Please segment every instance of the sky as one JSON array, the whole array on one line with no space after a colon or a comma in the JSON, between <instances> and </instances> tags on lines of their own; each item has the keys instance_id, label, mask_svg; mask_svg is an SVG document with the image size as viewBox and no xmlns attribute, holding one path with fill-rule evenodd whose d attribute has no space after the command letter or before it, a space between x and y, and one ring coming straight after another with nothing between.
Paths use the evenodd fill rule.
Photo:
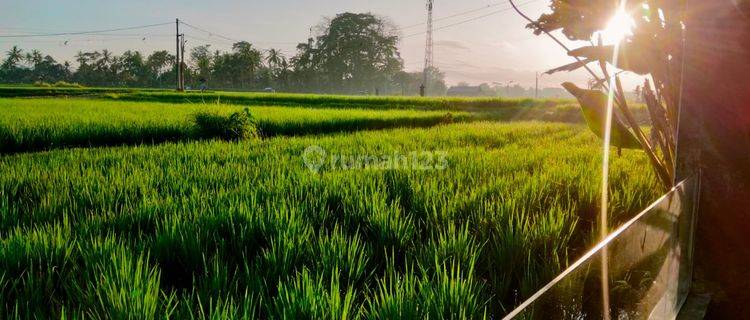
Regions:
<instances>
[{"instance_id":1,"label":"sky","mask_svg":"<svg viewBox=\"0 0 750 320\"><path fill-rule=\"evenodd\" d=\"M146 52L158 50L175 50L175 18L211 33L182 26L181 30L187 35L188 47L210 43L212 49L229 50L232 42L219 36L250 42L261 48L276 48L292 57L297 43L306 41L310 34L310 28L319 24L325 18L344 12L370 12L388 18L398 29L402 37L399 48L407 71L420 71L424 64L426 8L423 0L277 0L273 1L193 0L128 1L100 0L3 0L0 4L0 35L86 31L165 23L171 24L149 28L94 35L24 38L0 38L0 50L4 53L15 44L25 50L38 49L60 61L73 61L75 52L108 49L118 54L131 48ZM454 85L461 82L477 85L481 83L517 83L526 87L534 86L535 74L573 61L548 37L534 35L525 26L526 22L512 10L507 0L466 0L460 1L434 0L434 64L445 73L447 84ZM540 87L558 87L561 82L570 81L583 86L589 77L582 72L540 76ZM515 0L528 15L535 17L548 10L549 0ZM626 87L634 87L638 80L634 77L626 77ZM571 43L573 48L587 43Z\"/></svg>"}]
</instances>

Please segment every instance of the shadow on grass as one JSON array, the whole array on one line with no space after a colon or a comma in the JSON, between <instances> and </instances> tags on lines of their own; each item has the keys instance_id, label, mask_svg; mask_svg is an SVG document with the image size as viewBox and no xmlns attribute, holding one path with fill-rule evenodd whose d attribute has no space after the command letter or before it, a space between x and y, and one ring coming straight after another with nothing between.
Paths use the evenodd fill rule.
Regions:
<instances>
[{"instance_id":1,"label":"shadow on grass","mask_svg":"<svg viewBox=\"0 0 750 320\"><path fill-rule=\"evenodd\" d=\"M221 139L215 132L208 132L191 123L170 125L136 125L119 127L100 124L73 126L68 128L32 127L19 129L0 127L0 155L73 148L109 147L131 145L152 145L169 142ZM336 119L316 121L286 121L278 122L266 120L260 120L255 123L260 138L268 138L282 136L295 136L318 135L401 128L427 128L450 123L467 123L481 121L498 121L502 122L527 121L556 122L574 124L585 124L578 107L568 106L556 107L510 107L488 111L456 115L449 113L427 117L407 117L387 119L368 118L354 119ZM647 117L636 111L636 118Z\"/></svg>"},{"instance_id":2,"label":"shadow on grass","mask_svg":"<svg viewBox=\"0 0 750 320\"><path fill-rule=\"evenodd\" d=\"M146 126L116 127L96 124L68 128L57 128L41 127L17 129L12 131L8 128L0 127L0 155L4 155L72 148L85 148L142 145L153 145L169 142L179 142L226 139L223 134L215 130L204 130L195 125L171 126ZM288 122L258 121L256 125L260 138L269 138L281 136L294 136L317 135L401 128L427 128L449 123L474 121L469 117L441 116L423 118L363 119L335 120L315 122Z\"/></svg>"}]
</instances>

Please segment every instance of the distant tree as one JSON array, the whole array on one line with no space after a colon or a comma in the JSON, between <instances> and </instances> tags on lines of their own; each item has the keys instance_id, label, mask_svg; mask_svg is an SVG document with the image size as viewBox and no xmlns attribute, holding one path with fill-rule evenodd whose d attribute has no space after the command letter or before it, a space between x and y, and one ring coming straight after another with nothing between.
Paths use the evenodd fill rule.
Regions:
<instances>
[{"instance_id":1,"label":"distant tree","mask_svg":"<svg viewBox=\"0 0 750 320\"><path fill-rule=\"evenodd\" d=\"M203 45L192 48L190 55L190 60L191 66L194 71L195 75L198 79L203 79L207 81L210 81L212 77L213 60L214 56L212 54L210 50L210 45Z\"/></svg>"},{"instance_id":2,"label":"distant tree","mask_svg":"<svg viewBox=\"0 0 750 320\"><path fill-rule=\"evenodd\" d=\"M391 79L403 95L415 95L419 94L419 88L424 80L423 72L412 72L398 71ZM447 92L447 87L444 81L444 75L437 67L430 70L431 76L427 78L429 81L426 94L430 95L443 95Z\"/></svg>"},{"instance_id":3,"label":"distant tree","mask_svg":"<svg viewBox=\"0 0 750 320\"><path fill-rule=\"evenodd\" d=\"M16 46L14 46L6 53L6 57L3 61L2 65L0 65L0 78L5 82L13 83L17 83L26 81L27 73L25 69L20 64L24 59L23 51Z\"/></svg>"},{"instance_id":4,"label":"distant tree","mask_svg":"<svg viewBox=\"0 0 750 320\"><path fill-rule=\"evenodd\" d=\"M74 81L79 83L91 85L92 84L100 84L101 74L96 70L95 63L101 55L98 51L90 52L83 52L79 51L75 57L78 67L73 77Z\"/></svg>"},{"instance_id":5,"label":"distant tree","mask_svg":"<svg viewBox=\"0 0 750 320\"><path fill-rule=\"evenodd\" d=\"M272 48L270 49L269 49L266 57L266 61L268 64L269 68L274 69L280 66L286 59L280 50Z\"/></svg>"},{"instance_id":6,"label":"distant tree","mask_svg":"<svg viewBox=\"0 0 750 320\"><path fill-rule=\"evenodd\" d=\"M153 52L146 60L145 65L148 71L149 75L150 86L162 87L166 83L172 83L172 80L176 77L174 67L174 56L165 50Z\"/></svg>"},{"instance_id":7,"label":"distant tree","mask_svg":"<svg viewBox=\"0 0 750 320\"><path fill-rule=\"evenodd\" d=\"M1 66L5 69L9 69L17 67L17 64L22 61L23 57L24 58L22 50L16 46L13 46L6 54L6 58Z\"/></svg>"},{"instance_id":8,"label":"distant tree","mask_svg":"<svg viewBox=\"0 0 750 320\"><path fill-rule=\"evenodd\" d=\"M428 69L428 82L426 94L428 95L437 96L444 95L447 90L447 86L445 82L445 74L436 67L431 67L433 68ZM423 73L419 73L420 75Z\"/></svg>"},{"instance_id":9,"label":"distant tree","mask_svg":"<svg viewBox=\"0 0 750 320\"><path fill-rule=\"evenodd\" d=\"M43 58L42 54L39 50L35 49L30 52L26 54L25 59L28 64L32 66L42 63Z\"/></svg>"},{"instance_id":10,"label":"distant tree","mask_svg":"<svg viewBox=\"0 0 750 320\"><path fill-rule=\"evenodd\" d=\"M409 73L404 71L400 71L394 74L392 78L395 84L397 85L398 89L402 95L406 95L412 93L412 84L415 83L415 78L412 73Z\"/></svg>"},{"instance_id":11,"label":"distant tree","mask_svg":"<svg viewBox=\"0 0 750 320\"><path fill-rule=\"evenodd\" d=\"M117 78L122 81L122 84L128 86L145 86L149 83L148 79L151 75L145 63L143 55L137 51L132 51L128 50L117 60L121 69ZM118 71L116 66L114 71Z\"/></svg>"},{"instance_id":12,"label":"distant tree","mask_svg":"<svg viewBox=\"0 0 750 320\"><path fill-rule=\"evenodd\" d=\"M296 70L306 70L309 78L309 68L315 68L323 76L321 80L325 81L325 86L329 91L340 92L356 92L372 90L389 82L396 73L404 66L397 47L399 37L395 28L383 18L369 13L348 13L337 14L333 19L323 23L320 27L321 33L317 38L314 49L310 44L299 44L298 49L298 57L294 61L305 65L299 66Z\"/></svg>"},{"instance_id":13,"label":"distant tree","mask_svg":"<svg viewBox=\"0 0 750 320\"><path fill-rule=\"evenodd\" d=\"M263 58L261 52L253 47L250 43L243 41L232 44L233 56L232 62L236 65L232 66L238 73L241 88L247 84L252 85L255 76L255 72L260 68Z\"/></svg>"},{"instance_id":14,"label":"distant tree","mask_svg":"<svg viewBox=\"0 0 750 320\"><path fill-rule=\"evenodd\" d=\"M292 69L291 77L292 86L299 91L315 91L319 89L319 82L315 79L319 79L318 75L320 71L318 64L317 51L313 44L313 39L309 38L307 43L301 43L297 45L297 54L291 59Z\"/></svg>"},{"instance_id":15,"label":"distant tree","mask_svg":"<svg viewBox=\"0 0 750 320\"><path fill-rule=\"evenodd\" d=\"M69 80L71 75L70 73L69 66L59 64L55 59L48 55L40 60L36 61L33 67L33 77L38 80L48 82L54 82L63 80L65 81Z\"/></svg>"}]
</instances>

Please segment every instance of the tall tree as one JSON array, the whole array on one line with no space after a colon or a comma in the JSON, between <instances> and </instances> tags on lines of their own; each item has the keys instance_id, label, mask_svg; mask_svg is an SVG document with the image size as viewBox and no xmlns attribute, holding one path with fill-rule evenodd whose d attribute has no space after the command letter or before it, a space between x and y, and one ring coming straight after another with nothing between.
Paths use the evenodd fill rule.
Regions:
<instances>
[{"instance_id":1,"label":"tall tree","mask_svg":"<svg viewBox=\"0 0 750 320\"><path fill-rule=\"evenodd\" d=\"M316 91L319 87L320 81L316 81L319 70L317 55L317 51L313 44L314 39L310 38L307 43L301 43L297 45L297 54L291 59L292 69L292 73L291 71L293 85L297 91Z\"/></svg>"},{"instance_id":2,"label":"tall tree","mask_svg":"<svg viewBox=\"0 0 750 320\"><path fill-rule=\"evenodd\" d=\"M160 51L156 51L149 55L145 63L147 69L150 75L150 86L163 87L166 82L171 84L171 80L175 78L174 74L176 73L173 67L174 56L164 49Z\"/></svg>"},{"instance_id":3,"label":"tall tree","mask_svg":"<svg viewBox=\"0 0 750 320\"><path fill-rule=\"evenodd\" d=\"M232 59L233 65L233 69L235 69L240 82L240 86L243 87L247 84L252 85L254 80L255 74L261 65L262 61L262 53L256 49L249 43L241 40L240 42L234 43L232 47L233 51Z\"/></svg>"},{"instance_id":4,"label":"tall tree","mask_svg":"<svg viewBox=\"0 0 750 320\"><path fill-rule=\"evenodd\" d=\"M24 56L23 55L23 51L19 48L17 46L13 46L6 54L6 58L3 62L2 67L4 69L9 69L16 68L18 63L23 60Z\"/></svg>"},{"instance_id":5,"label":"tall tree","mask_svg":"<svg viewBox=\"0 0 750 320\"><path fill-rule=\"evenodd\" d=\"M399 38L396 29L383 18L369 13L346 13L338 14L322 26L323 33L317 37L315 58L318 60L329 86L329 90L351 92L368 91L380 86L391 80L392 76L404 66L397 47Z\"/></svg>"},{"instance_id":6,"label":"tall tree","mask_svg":"<svg viewBox=\"0 0 750 320\"><path fill-rule=\"evenodd\" d=\"M197 77L207 80L211 78L213 57L210 50L210 45L201 45L193 48L190 53L190 58L192 67L195 71Z\"/></svg>"}]
</instances>

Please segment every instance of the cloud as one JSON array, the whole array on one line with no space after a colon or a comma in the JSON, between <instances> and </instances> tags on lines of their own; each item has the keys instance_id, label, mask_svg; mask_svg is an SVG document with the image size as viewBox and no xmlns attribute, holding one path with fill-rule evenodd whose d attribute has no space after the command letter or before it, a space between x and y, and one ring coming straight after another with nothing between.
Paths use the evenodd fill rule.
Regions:
<instances>
[{"instance_id":1,"label":"cloud","mask_svg":"<svg viewBox=\"0 0 750 320\"><path fill-rule=\"evenodd\" d=\"M461 50L471 51L471 49L465 45L464 44L463 42L459 41L446 40L442 40L440 41L436 41L435 40L434 45L438 47L450 49Z\"/></svg>"},{"instance_id":2,"label":"cloud","mask_svg":"<svg viewBox=\"0 0 750 320\"><path fill-rule=\"evenodd\" d=\"M517 45L507 41L500 41L493 44L495 46L505 50L510 51L516 52L519 51L519 47Z\"/></svg>"}]
</instances>

